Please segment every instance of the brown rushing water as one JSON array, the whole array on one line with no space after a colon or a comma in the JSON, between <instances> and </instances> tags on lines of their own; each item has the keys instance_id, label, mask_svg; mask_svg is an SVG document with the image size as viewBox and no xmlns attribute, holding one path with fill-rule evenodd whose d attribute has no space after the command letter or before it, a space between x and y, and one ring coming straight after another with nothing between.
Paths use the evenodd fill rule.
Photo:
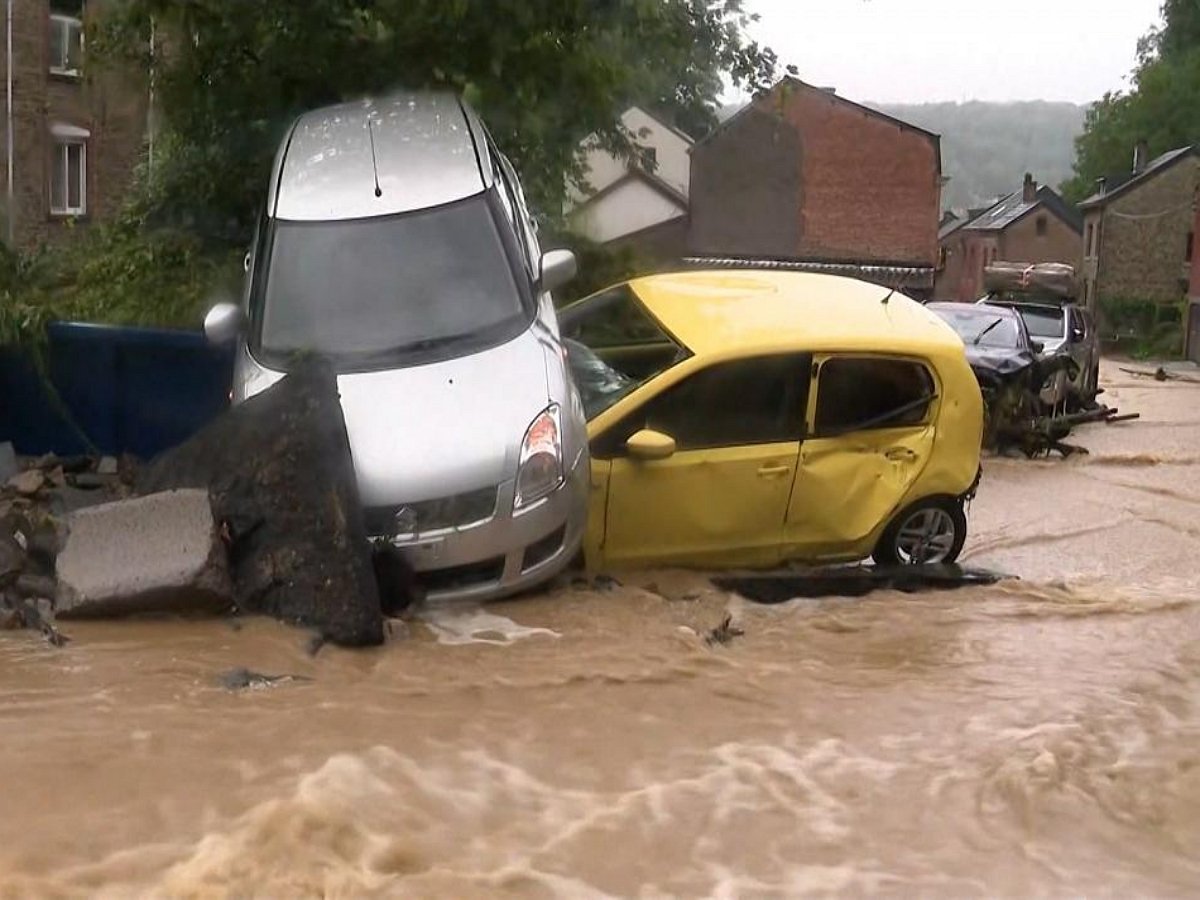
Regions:
<instances>
[{"instance_id":1,"label":"brown rushing water","mask_svg":"<svg viewBox=\"0 0 1200 900\"><path fill-rule=\"evenodd\" d=\"M1077 432L1094 455L1065 462L990 461L974 508L966 562L1016 572L1023 580L985 589L755 607L718 592L697 574L654 573L607 594L568 589L473 611L437 610L378 652L305 654L301 634L270 622L72 624L70 646L56 651L28 635L0 636L0 897L150 896L337 897L922 895L927 896L1187 895L1200 889L1200 612L1192 571L1200 544L1200 385L1140 383L1110 368L1108 401L1143 412L1142 422ZM230 694L214 678L235 665L314 679ZM701 639L729 610L746 636L712 649Z\"/></svg>"}]
</instances>

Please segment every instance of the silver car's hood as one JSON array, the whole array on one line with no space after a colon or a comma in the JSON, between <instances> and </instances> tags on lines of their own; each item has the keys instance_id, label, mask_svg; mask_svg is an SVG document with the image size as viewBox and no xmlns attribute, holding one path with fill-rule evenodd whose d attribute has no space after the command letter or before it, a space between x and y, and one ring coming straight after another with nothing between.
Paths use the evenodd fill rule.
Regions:
<instances>
[{"instance_id":1,"label":"silver car's hood","mask_svg":"<svg viewBox=\"0 0 1200 900\"><path fill-rule=\"evenodd\" d=\"M469 356L417 367L338 376L339 389L362 502L369 506L426 500L499 484L515 476L522 437L532 421L547 405L546 349L531 329L506 344Z\"/></svg>"}]
</instances>

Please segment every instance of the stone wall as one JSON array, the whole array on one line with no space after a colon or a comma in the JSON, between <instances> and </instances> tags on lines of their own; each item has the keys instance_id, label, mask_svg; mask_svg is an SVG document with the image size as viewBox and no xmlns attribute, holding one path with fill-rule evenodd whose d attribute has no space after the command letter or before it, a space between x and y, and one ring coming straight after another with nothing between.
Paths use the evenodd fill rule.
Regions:
<instances>
[{"instance_id":1,"label":"stone wall","mask_svg":"<svg viewBox=\"0 0 1200 900\"><path fill-rule=\"evenodd\" d=\"M1194 222L1193 203L1200 175L1200 163L1195 156L1188 156L1164 171L1108 201L1100 212L1089 211L1085 223L1099 223L1099 247L1095 269L1095 291L1099 300L1123 298L1170 302L1184 299L1190 274L1190 267L1186 260L1187 239Z\"/></svg>"}]
</instances>

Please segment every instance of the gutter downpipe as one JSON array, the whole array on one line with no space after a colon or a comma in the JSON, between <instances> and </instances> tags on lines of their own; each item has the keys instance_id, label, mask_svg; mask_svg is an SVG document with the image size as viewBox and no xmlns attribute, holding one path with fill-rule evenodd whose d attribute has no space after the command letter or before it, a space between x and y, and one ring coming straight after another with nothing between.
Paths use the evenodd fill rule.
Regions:
<instances>
[{"instance_id":1,"label":"gutter downpipe","mask_svg":"<svg viewBox=\"0 0 1200 900\"><path fill-rule=\"evenodd\" d=\"M14 120L13 97L13 22L14 0L7 0L6 9L6 160L7 167L6 178L6 209L7 243L10 249L14 246L15 224L14 171Z\"/></svg>"}]
</instances>

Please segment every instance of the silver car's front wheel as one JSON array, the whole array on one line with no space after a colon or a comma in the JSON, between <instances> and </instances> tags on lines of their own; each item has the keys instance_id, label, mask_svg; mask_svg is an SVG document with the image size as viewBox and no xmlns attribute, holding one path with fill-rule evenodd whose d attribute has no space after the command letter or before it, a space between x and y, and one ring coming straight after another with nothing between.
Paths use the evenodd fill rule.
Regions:
<instances>
[{"instance_id":1,"label":"silver car's front wheel","mask_svg":"<svg viewBox=\"0 0 1200 900\"><path fill-rule=\"evenodd\" d=\"M966 519L961 502L949 499L934 499L919 502L901 512L884 531L873 554L876 563L882 565L946 564L954 562L962 550L966 535Z\"/></svg>"}]
</instances>

